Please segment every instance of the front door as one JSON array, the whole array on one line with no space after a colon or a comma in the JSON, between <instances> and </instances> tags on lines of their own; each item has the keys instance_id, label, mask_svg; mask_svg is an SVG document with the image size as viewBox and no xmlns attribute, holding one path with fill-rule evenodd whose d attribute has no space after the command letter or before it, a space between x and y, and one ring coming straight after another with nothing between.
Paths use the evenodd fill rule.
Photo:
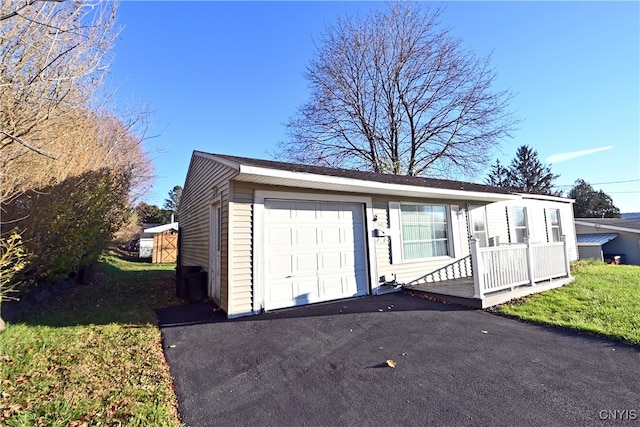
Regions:
<instances>
[{"instance_id":1,"label":"front door","mask_svg":"<svg viewBox=\"0 0 640 427\"><path fill-rule=\"evenodd\" d=\"M469 225L468 223L470 235L476 238L479 242L480 247L486 247L488 244L488 237L486 221L485 206L483 205L468 205L468 209L469 213L468 217Z\"/></svg>"},{"instance_id":2,"label":"front door","mask_svg":"<svg viewBox=\"0 0 640 427\"><path fill-rule=\"evenodd\" d=\"M216 301L220 302L220 286L221 246L221 221L222 217L221 212L221 204L219 199L211 205L210 214L210 251L209 292L209 296Z\"/></svg>"}]
</instances>

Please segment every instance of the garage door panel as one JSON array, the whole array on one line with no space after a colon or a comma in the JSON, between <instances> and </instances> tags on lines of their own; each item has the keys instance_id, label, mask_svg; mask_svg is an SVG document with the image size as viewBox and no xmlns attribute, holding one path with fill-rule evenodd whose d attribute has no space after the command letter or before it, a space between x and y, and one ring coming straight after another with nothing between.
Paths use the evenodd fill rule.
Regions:
<instances>
[{"instance_id":1,"label":"garage door panel","mask_svg":"<svg viewBox=\"0 0 640 427\"><path fill-rule=\"evenodd\" d=\"M289 227L284 227L274 226L267 231L266 236L266 244L270 246L276 246L291 247L293 243L292 235L291 231Z\"/></svg>"},{"instance_id":2,"label":"garage door panel","mask_svg":"<svg viewBox=\"0 0 640 427\"><path fill-rule=\"evenodd\" d=\"M299 228L295 230L295 240L294 238L295 245L317 245L318 241L317 236L317 232L316 228L310 227L308 228Z\"/></svg>"},{"instance_id":3,"label":"garage door panel","mask_svg":"<svg viewBox=\"0 0 640 427\"><path fill-rule=\"evenodd\" d=\"M296 275L303 274L307 274L314 275L318 270L318 256L315 252L310 254L301 254L295 255L295 270L291 272Z\"/></svg>"},{"instance_id":4,"label":"garage door panel","mask_svg":"<svg viewBox=\"0 0 640 427\"><path fill-rule=\"evenodd\" d=\"M319 254L320 260L320 266L323 271L329 270L340 271L345 267L342 261L343 254L339 251L334 252L327 252Z\"/></svg>"},{"instance_id":5,"label":"garage door panel","mask_svg":"<svg viewBox=\"0 0 640 427\"><path fill-rule=\"evenodd\" d=\"M291 217L292 207L291 202L285 201L277 201L271 200L269 206L269 210L265 213L269 218L273 220L277 220L290 219Z\"/></svg>"},{"instance_id":6,"label":"garage door panel","mask_svg":"<svg viewBox=\"0 0 640 427\"><path fill-rule=\"evenodd\" d=\"M308 201L297 201L293 202L265 200L265 225L267 238L265 242L265 261L267 265L265 280L265 309L275 309L343 298L366 294L368 286L362 204L332 203Z\"/></svg>"},{"instance_id":7,"label":"garage door panel","mask_svg":"<svg viewBox=\"0 0 640 427\"><path fill-rule=\"evenodd\" d=\"M316 208L316 204L313 202L294 202L293 205L293 210L290 216L293 218L301 220L312 220L316 219L317 213Z\"/></svg>"},{"instance_id":8,"label":"garage door panel","mask_svg":"<svg viewBox=\"0 0 640 427\"><path fill-rule=\"evenodd\" d=\"M343 295L345 294L343 284L343 280L341 276L336 277L330 277L321 280L320 287L322 293L332 295L338 294Z\"/></svg>"},{"instance_id":9,"label":"garage door panel","mask_svg":"<svg viewBox=\"0 0 640 427\"><path fill-rule=\"evenodd\" d=\"M267 277L272 277L277 278L284 277L291 274L292 270L292 257L288 254L283 255L275 255L271 256L267 265Z\"/></svg>"}]
</instances>

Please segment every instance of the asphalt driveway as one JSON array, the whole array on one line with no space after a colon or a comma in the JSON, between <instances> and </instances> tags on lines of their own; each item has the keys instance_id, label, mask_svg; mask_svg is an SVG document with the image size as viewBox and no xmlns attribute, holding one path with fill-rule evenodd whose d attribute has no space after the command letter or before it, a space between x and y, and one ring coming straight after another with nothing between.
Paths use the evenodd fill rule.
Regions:
<instances>
[{"instance_id":1,"label":"asphalt driveway","mask_svg":"<svg viewBox=\"0 0 640 427\"><path fill-rule=\"evenodd\" d=\"M640 349L595 337L527 324L476 310L437 303L403 294L391 294L286 310L228 321L207 302L158 310L165 352L174 380L182 421L189 426L382 426L483 425L500 426L599 425L640 424ZM387 365L388 358L396 362L395 369Z\"/></svg>"}]
</instances>

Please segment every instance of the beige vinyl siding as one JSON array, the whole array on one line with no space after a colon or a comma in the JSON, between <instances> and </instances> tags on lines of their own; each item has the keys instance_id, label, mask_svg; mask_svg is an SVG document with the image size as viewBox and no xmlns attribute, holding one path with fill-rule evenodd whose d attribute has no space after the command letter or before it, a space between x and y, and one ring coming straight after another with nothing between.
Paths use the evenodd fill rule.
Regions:
<instances>
[{"instance_id":1,"label":"beige vinyl siding","mask_svg":"<svg viewBox=\"0 0 640 427\"><path fill-rule=\"evenodd\" d=\"M502 202L497 202L486 205L487 233L488 238L498 238L499 244L506 244L510 242L510 233L508 225L509 224L508 215L508 207L506 203Z\"/></svg>"},{"instance_id":2,"label":"beige vinyl siding","mask_svg":"<svg viewBox=\"0 0 640 427\"><path fill-rule=\"evenodd\" d=\"M449 237L455 246L454 250L456 256L442 257L433 260L409 261L402 263L392 263L391 244L391 239L400 237L392 229L388 237L374 237L378 276L391 276L395 274L397 282L406 283L418 280L422 277L466 257L469 253L466 202L460 201L448 201L429 199L420 200L394 199L386 198L373 198L374 215L378 218L373 228L390 229L389 214L389 202L407 202L446 205L449 211L448 220L451 228L457 221L457 227ZM459 206L458 220L452 222L450 211L452 205Z\"/></svg>"},{"instance_id":3,"label":"beige vinyl siding","mask_svg":"<svg viewBox=\"0 0 640 427\"><path fill-rule=\"evenodd\" d=\"M251 313L253 309L253 237L252 233L253 227L253 204L254 192L251 187L238 183L232 183L231 199L229 205L231 219L230 223L229 249L233 256L229 264L229 282L233 285L229 290L229 306L228 315L232 317Z\"/></svg>"},{"instance_id":4,"label":"beige vinyl siding","mask_svg":"<svg viewBox=\"0 0 640 427\"><path fill-rule=\"evenodd\" d=\"M182 265L200 266L209 273L210 217L211 205L216 197L220 195L221 207L221 251L220 282L221 301L217 301L222 309L226 312L228 308L227 296L228 278L228 204L229 180L236 172L235 170L202 156L194 155L190 164L181 200L179 215Z\"/></svg>"}]
</instances>

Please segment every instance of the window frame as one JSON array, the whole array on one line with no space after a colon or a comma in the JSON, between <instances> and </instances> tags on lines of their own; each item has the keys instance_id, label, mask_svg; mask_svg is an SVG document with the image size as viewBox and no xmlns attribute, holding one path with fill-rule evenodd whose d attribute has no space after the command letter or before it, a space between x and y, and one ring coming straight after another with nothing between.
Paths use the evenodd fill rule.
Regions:
<instances>
[{"instance_id":1,"label":"window frame","mask_svg":"<svg viewBox=\"0 0 640 427\"><path fill-rule=\"evenodd\" d=\"M455 253L456 247L454 241L456 237L453 232L454 228L454 222L457 222L459 213L459 207L455 205L450 205L445 203L429 202L403 202L389 202L389 215L390 221L389 226L394 229L391 245L391 263L396 264L415 263L429 261L455 258ZM413 258L407 259L405 255L404 239L402 228L402 205L440 207L444 208L446 232L446 239L428 239L431 241L446 240L446 255L440 255L429 257Z\"/></svg>"},{"instance_id":2,"label":"window frame","mask_svg":"<svg viewBox=\"0 0 640 427\"><path fill-rule=\"evenodd\" d=\"M549 215L548 221L549 227L549 242L562 242L562 226L561 213L560 209L556 208L548 208ZM553 212L557 213L557 222L555 225L553 219ZM555 238L554 230L558 229L557 230L557 241Z\"/></svg>"},{"instance_id":3,"label":"window frame","mask_svg":"<svg viewBox=\"0 0 640 427\"><path fill-rule=\"evenodd\" d=\"M475 237L479 242L480 247L487 247L489 244L489 236L487 216L486 205L474 204L467 204L467 217L469 237ZM482 223L484 230L480 231L475 231L475 219L477 215L481 215ZM484 235L480 237L476 234Z\"/></svg>"},{"instance_id":4,"label":"window frame","mask_svg":"<svg viewBox=\"0 0 640 427\"><path fill-rule=\"evenodd\" d=\"M529 219L528 210L526 206L515 206L512 208L513 224L513 230L512 243L521 244L526 243L527 239L530 238ZM524 219L524 225L518 225L517 220L518 215L517 214L517 210L522 210ZM518 240L518 230L524 230L523 236L523 240L521 241Z\"/></svg>"}]
</instances>

